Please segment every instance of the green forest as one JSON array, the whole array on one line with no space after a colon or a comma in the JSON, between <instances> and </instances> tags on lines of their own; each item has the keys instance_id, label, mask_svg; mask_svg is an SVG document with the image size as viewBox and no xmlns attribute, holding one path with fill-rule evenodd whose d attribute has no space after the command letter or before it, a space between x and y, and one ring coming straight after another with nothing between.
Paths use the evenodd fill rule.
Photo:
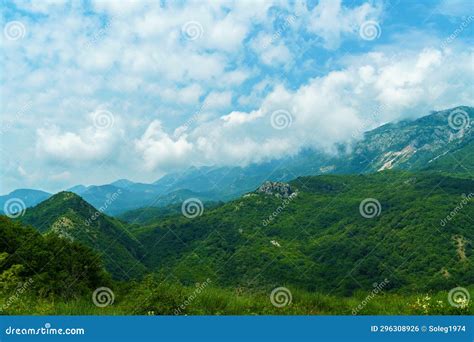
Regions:
<instances>
[{"instance_id":1,"label":"green forest","mask_svg":"<svg viewBox=\"0 0 474 342\"><path fill-rule=\"evenodd\" d=\"M176 207L151 211L155 214L140 220L146 209L133 211L118 219L102 214L74 193L61 192L27 211L23 217L13 220L2 216L0 233L2 314L136 314L140 315L237 314L472 314L472 304L453 306L448 303L449 290L460 285L471 290L474 283L472 218L474 210L468 203L474 191L474 180L432 172L385 171L376 174L356 175L334 175L299 177L286 185L286 194L277 186L266 192L255 191L227 203L205 203L201 215L191 218L183 216ZM96 306L91 298L95 290L104 287L110 290L107 307ZM271 290L284 287L289 292L284 307L272 305ZM375 213L361 216L360 205L365 198L376 198L380 205Z\"/></svg>"}]
</instances>

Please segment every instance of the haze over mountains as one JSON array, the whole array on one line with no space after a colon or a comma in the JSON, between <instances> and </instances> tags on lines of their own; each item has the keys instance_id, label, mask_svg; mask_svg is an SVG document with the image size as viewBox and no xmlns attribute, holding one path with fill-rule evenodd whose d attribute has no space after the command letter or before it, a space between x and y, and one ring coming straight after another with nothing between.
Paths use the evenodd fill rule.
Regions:
<instances>
[{"instance_id":1,"label":"haze over mountains","mask_svg":"<svg viewBox=\"0 0 474 342\"><path fill-rule=\"evenodd\" d=\"M350 146L343 145L337 146L337 153L331 155L311 150L305 150L294 156L259 164L253 164L246 167L210 167L192 168L182 172L169 174L151 184L136 183L126 179L118 180L110 184L95 186L77 185L67 190L79 195L96 208L102 208L106 214L118 215L130 210L148 206L163 207L180 202L191 197L196 197L204 201L225 201L236 198L245 193L253 190L267 180L288 181L300 176L324 174L368 173L391 169L413 170L424 170L435 169L439 171L454 172L467 176L473 168L466 167L464 159L473 166L471 159L465 159L474 152L472 124L469 122L474 115L474 108L465 106L458 107L432 113L416 120L387 124L365 133L363 139ZM17 198L22 199L27 207L36 205L52 194L30 189L21 189L0 197L0 204L2 208L8 199ZM454 123L453 119L462 120ZM355 136L361 132L353 132ZM114 201L109 200L113 195Z\"/></svg>"}]
</instances>

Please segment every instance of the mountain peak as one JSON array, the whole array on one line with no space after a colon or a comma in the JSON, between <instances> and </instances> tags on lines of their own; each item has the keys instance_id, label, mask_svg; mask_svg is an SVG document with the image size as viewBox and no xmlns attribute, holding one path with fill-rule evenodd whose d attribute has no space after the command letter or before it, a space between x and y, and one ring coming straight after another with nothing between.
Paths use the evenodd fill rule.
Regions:
<instances>
[{"instance_id":1,"label":"mountain peak","mask_svg":"<svg viewBox=\"0 0 474 342\"><path fill-rule=\"evenodd\" d=\"M81 201L85 203L86 203L80 196L73 192L69 191L62 191L55 194L48 199L42 203L40 205L44 203L50 202L56 202L75 201Z\"/></svg>"},{"instance_id":2,"label":"mountain peak","mask_svg":"<svg viewBox=\"0 0 474 342\"><path fill-rule=\"evenodd\" d=\"M74 215L79 221L85 221L99 211L78 195L69 191L62 191L56 194L55 194L32 208L27 210L22 220L35 226L37 223L41 222L41 226L40 231L46 231L53 223L56 220L60 217L66 215Z\"/></svg>"},{"instance_id":3,"label":"mountain peak","mask_svg":"<svg viewBox=\"0 0 474 342\"><path fill-rule=\"evenodd\" d=\"M80 195L82 193L87 190L87 187L81 184L77 185L76 185L64 191L67 191L75 193Z\"/></svg>"},{"instance_id":4,"label":"mountain peak","mask_svg":"<svg viewBox=\"0 0 474 342\"><path fill-rule=\"evenodd\" d=\"M42 233L55 234L62 238L77 241L104 254L104 259L107 269L117 278L125 279L134 274L137 275L144 271L144 266L140 264L137 258L142 253L139 244L122 223L102 213L102 211L95 208L78 195L69 191L63 191L56 194L47 200L26 211L20 220L36 228ZM128 270L133 269L130 275L117 266L117 261L122 260L121 266Z\"/></svg>"}]
</instances>

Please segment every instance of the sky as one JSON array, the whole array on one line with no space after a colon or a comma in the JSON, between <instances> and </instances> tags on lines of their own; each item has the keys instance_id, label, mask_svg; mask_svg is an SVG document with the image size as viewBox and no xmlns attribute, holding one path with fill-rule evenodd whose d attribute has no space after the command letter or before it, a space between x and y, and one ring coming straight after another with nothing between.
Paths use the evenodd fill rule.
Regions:
<instances>
[{"instance_id":1,"label":"sky","mask_svg":"<svg viewBox=\"0 0 474 342\"><path fill-rule=\"evenodd\" d=\"M334 144L351 142L361 138L363 132L392 121L417 118L436 110L462 105L473 105L473 56L474 2L465 0L401 1L347 1L331 0L309 1L147 1L119 1L95 0L66 2L61 0L25 1L1 1L0 110L0 194L19 188L32 188L55 192L79 184L105 184L123 178L139 182L153 182L168 173L187 169L192 166L243 166L296 154L306 147L334 154Z\"/></svg>"}]
</instances>

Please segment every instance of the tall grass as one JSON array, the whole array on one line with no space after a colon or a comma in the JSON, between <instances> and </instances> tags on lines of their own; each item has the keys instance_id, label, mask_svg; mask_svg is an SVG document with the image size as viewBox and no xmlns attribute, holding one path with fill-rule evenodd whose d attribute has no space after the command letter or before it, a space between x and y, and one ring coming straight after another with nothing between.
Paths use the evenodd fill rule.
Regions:
<instances>
[{"instance_id":1,"label":"tall grass","mask_svg":"<svg viewBox=\"0 0 474 342\"><path fill-rule=\"evenodd\" d=\"M381 293L369 298L368 293L360 292L351 297L341 297L318 293L312 293L290 287L292 302L282 307L275 307L270 300L270 293L260 290L247 290L239 291L208 286L198 292L195 287L187 287L177 284L147 281L136 285L118 285L113 289L115 296L114 303L104 308L94 306L91 295L65 301L55 298L39 298L26 293L1 312L7 315L350 315L354 314L361 315L474 315L472 302L463 308L456 308L449 304L447 292L411 294L391 293Z\"/></svg>"}]
</instances>

